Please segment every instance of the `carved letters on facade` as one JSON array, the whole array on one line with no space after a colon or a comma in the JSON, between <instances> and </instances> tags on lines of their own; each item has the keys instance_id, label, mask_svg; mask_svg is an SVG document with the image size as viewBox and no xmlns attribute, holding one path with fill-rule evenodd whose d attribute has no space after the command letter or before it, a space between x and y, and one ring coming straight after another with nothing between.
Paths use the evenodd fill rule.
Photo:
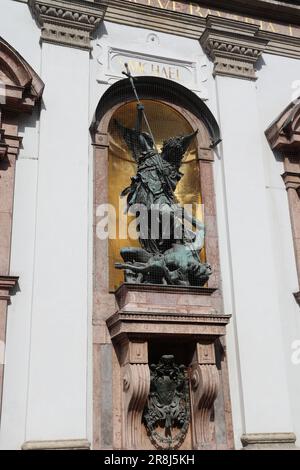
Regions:
<instances>
[{"instance_id":1,"label":"carved letters on facade","mask_svg":"<svg viewBox=\"0 0 300 470\"><path fill-rule=\"evenodd\" d=\"M147 52L134 51L111 47L102 39L97 43L98 49L97 59L99 71L97 79L98 83L113 83L119 80L123 77L122 72L124 68L124 63L128 63L133 74L139 76L149 76L158 77L174 81L183 85L195 92L204 100L208 99L208 91L205 83L207 80L207 68L208 60L204 53L194 61L189 61L173 58L160 56L159 47L159 39L157 35L153 33L152 38L157 47L155 51ZM146 50L149 41L147 36L144 47Z\"/></svg>"}]
</instances>

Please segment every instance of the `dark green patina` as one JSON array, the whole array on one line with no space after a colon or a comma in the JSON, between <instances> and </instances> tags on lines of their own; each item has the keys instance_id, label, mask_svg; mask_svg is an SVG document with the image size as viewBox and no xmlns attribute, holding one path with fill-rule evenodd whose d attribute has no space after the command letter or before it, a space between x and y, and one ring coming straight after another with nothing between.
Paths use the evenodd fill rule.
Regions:
<instances>
[{"instance_id":1,"label":"dark green patina","mask_svg":"<svg viewBox=\"0 0 300 470\"><path fill-rule=\"evenodd\" d=\"M151 364L150 369L151 373L150 392L144 413L143 420L147 429L150 438L154 445L159 449L163 448L174 449L178 448L183 441L187 432L190 420L190 410L188 384L186 366L176 364L175 360L173 355L163 355L157 364Z\"/></svg>"}]
</instances>

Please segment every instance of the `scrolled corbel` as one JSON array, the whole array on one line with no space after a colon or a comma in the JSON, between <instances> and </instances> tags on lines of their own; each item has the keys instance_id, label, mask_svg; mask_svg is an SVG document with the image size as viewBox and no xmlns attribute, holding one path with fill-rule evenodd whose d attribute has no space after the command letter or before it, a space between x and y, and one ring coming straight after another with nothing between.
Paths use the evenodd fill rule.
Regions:
<instances>
[{"instance_id":1,"label":"scrolled corbel","mask_svg":"<svg viewBox=\"0 0 300 470\"><path fill-rule=\"evenodd\" d=\"M142 415L150 389L150 372L148 364L147 342L130 342L125 345L126 350L124 363L122 367L123 403L122 409L123 423L122 430L123 442L123 448L128 449L137 450L142 448Z\"/></svg>"},{"instance_id":2,"label":"scrolled corbel","mask_svg":"<svg viewBox=\"0 0 300 470\"><path fill-rule=\"evenodd\" d=\"M203 344L197 343L194 360L191 366L190 379L191 408L192 412L192 431L193 447L196 449L209 449L214 447L213 438L214 424L211 419L213 411L213 406L219 390L219 375L215 360L214 344Z\"/></svg>"}]
</instances>

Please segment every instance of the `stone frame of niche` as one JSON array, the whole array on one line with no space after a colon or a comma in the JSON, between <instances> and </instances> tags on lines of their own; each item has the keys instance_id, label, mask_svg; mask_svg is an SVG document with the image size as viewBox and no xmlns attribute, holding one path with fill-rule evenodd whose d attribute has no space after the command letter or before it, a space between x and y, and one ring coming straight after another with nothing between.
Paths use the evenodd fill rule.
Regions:
<instances>
[{"instance_id":1,"label":"stone frame of niche","mask_svg":"<svg viewBox=\"0 0 300 470\"><path fill-rule=\"evenodd\" d=\"M282 176L287 192L289 207L294 247L296 264L297 269L299 290L293 294L300 307L300 96L298 99L289 104L268 128L265 133L271 148L278 157L283 161L284 171Z\"/></svg>"},{"instance_id":2,"label":"stone frame of niche","mask_svg":"<svg viewBox=\"0 0 300 470\"><path fill-rule=\"evenodd\" d=\"M10 296L16 289L19 276L10 274L11 235L13 214L14 186L16 161L23 139L19 135L20 113L31 113L40 101L44 87L43 82L30 66L13 47L0 36L0 76L2 84L0 91L0 205L0 323L0 339L5 345L6 335L7 305L10 301ZM0 363L0 406L1 408L4 365Z\"/></svg>"},{"instance_id":3,"label":"stone frame of niche","mask_svg":"<svg viewBox=\"0 0 300 470\"><path fill-rule=\"evenodd\" d=\"M97 218L96 213L98 204L108 203L108 170L109 142L108 129L111 118L119 107L134 99L128 79L117 82L100 99L91 128L92 142L94 149L94 208L93 305L93 424L93 449L103 449L103 437L101 431L101 422L104 418L101 411L101 383L105 378L101 371L101 355L104 347L112 343L112 371L113 391L112 406L113 448L140 448L129 438L129 445L124 445L128 440L124 427L130 422L129 411L127 422L122 415L122 406L129 406L122 404L122 386L122 370L129 367L128 363L136 357L138 367L148 362L147 355L148 342L161 328L160 320L156 315L160 308L159 301L162 295L169 296L170 304L174 311L176 303L181 296L187 296L196 303L190 310L198 313L193 316L183 315L182 319L188 326L187 331L197 346L193 357L201 357L199 351L209 343L212 358L209 363L213 368L213 374L203 372L203 379L213 400L204 418L208 420L216 394L215 381L211 379L215 374L220 378L218 386L222 392L222 399L226 432L226 442L223 447L227 449L233 448L233 437L225 336L225 327L230 317L223 314L223 302L222 297L213 169L214 155L213 147L220 141L219 127L206 105L193 93L182 86L165 79L149 77L138 77L139 98L157 100L171 107L188 120L194 130L199 129L197 138L201 193L206 227L206 255L208 262L212 265L213 273L209 280L207 290L199 288L198 296L188 288L183 289L172 286L159 287L157 293L152 286L136 286L123 284L116 292L109 292L108 240L98 240L96 233ZM153 316L149 312L154 330L150 332L148 326L149 316L142 317L137 320L137 334L132 335L126 331L126 322L132 326L135 321L122 316L124 304L132 302L137 292L150 297L148 302L153 302ZM215 339L219 339L222 351L221 368L217 371L214 351ZM186 332L178 327L176 313L170 320L170 326L173 330L173 340ZM214 313L208 320L207 315L201 316L201 312ZM138 414L140 419L143 406L139 406ZM138 403L144 403L142 397Z\"/></svg>"}]
</instances>

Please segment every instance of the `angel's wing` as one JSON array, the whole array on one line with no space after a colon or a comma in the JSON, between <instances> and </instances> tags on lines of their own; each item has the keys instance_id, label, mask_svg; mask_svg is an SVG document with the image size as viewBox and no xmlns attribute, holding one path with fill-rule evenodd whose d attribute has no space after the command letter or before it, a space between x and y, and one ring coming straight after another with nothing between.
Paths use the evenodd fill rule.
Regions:
<instances>
[{"instance_id":1,"label":"angel's wing","mask_svg":"<svg viewBox=\"0 0 300 470\"><path fill-rule=\"evenodd\" d=\"M115 119L114 123L122 136L132 154L135 161L137 162L139 156L143 150L141 147L139 137L139 132L138 132L134 129L130 129L123 126L120 122Z\"/></svg>"}]
</instances>

